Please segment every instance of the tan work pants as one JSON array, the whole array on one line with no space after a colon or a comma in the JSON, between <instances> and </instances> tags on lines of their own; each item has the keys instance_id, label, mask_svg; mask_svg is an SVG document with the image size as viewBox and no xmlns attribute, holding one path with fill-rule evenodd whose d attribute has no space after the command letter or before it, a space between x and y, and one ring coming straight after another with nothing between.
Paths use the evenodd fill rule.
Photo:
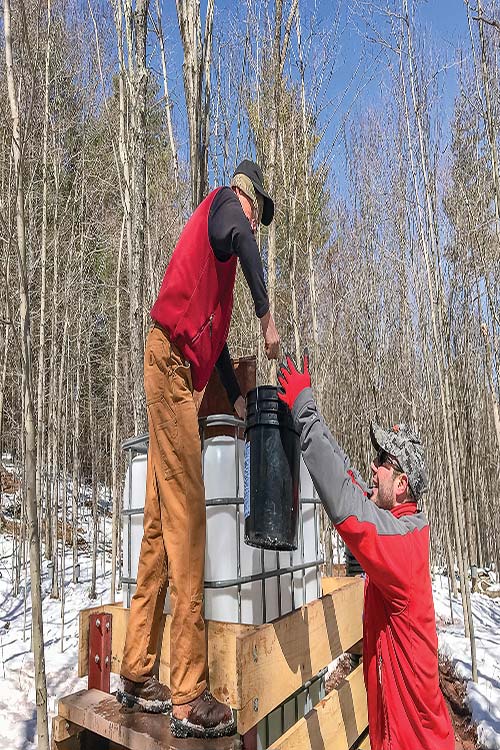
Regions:
<instances>
[{"instance_id":1,"label":"tan work pants","mask_svg":"<svg viewBox=\"0 0 500 750\"><path fill-rule=\"evenodd\" d=\"M191 373L176 347L171 344L161 329L153 326L148 335L145 352L144 377L149 427L149 443L144 520L144 533L141 546L136 593L132 599L121 673L125 678L142 682L153 672L158 650L159 628L164 606L167 583L170 587L171 615L170 644L170 686L174 705L184 703L199 696L206 687L206 650L203 602L206 519L204 488L201 470L201 451L196 407L193 399Z\"/></svg>"}]
</instances>

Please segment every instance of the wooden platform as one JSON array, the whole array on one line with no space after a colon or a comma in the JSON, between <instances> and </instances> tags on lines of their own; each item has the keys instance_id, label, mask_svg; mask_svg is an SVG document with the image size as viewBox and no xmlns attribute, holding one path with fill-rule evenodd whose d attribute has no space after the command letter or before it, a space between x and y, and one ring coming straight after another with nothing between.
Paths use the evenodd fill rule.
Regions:
<instances>
[{"instance_id":1,"label":"wooden platform","mask_svg":"<svg viewBox=\"0 0 500 750\"><path fill-rule=\"evenodd\" d=\"M362 639L362 613L364 580L357 578L329 579L323 582L324 587L329 593L305 606L271 623L257 626L207 621L210 689L218 699L231 705L237 712L237 730L242 736L333 660L356 645ZM88 640L89 618L93 612L106 612L112 614L112 642L111 671L117 674L120 670L129 611L120 605L103 605L80 612L79 677L88 674ZM169 684L170 636L170 616L164 616L162 626L163 631L160 661L160 679Z\"/></svg>"},{"instance_id":2,"label":"wooden platform","mask_svg":"<svg viewBox=\"0 0 500 750\"><path fill-rule=\"evenodd\" d=\"M281 732L294 720L293 714L285 721L285 704L337 657L348 651L360 653L364 581L360 578L323 578L323 597L268 624L259 626L207 621L210 688L217 698L235 709L238 735L216 740L179 740L170 736L168 716L148 714L122 707L112 695L96 690L85 690L59 700L59 714L53 720L52 749L58 750L257 750L257 734L263 741L263 718L277 715L276 708L281 707ZM337 688L273 742L267 720L265 725L266 747L271 750L369 750L369 741L366 736L367 718L366 695L361 665ZM106 662L116 674L120 672L129 612L120 603L83 610L80 615L79 676L87 675L89 665L89 637L91 618L94 614L92 627L101 628L104 621L99 614L108 612L112 617L107 645ZM162 624L159 678L168 684L170 675L170 616L164 616ZM98 631L92 631L93 640Z\"/></svg>"},{"instance_id":3,"label":"wooden platform","mask_svg":"<svg viewBox=\"0 0 500 750\"><path fill-rule=\"evenodd\" d=\"M168 716L164 714L147 714L135 709L126 709L118 703L113 695L96 690L83 690L59 700L58 715L53 721L52 750L143 750L241 750L242 744L239 737L210 740L183 740L171 737ZM363 735L367 722L367 710L361 664L338 688L330 693L309 712L270 746L268 750L348 750L353 747L362 750L370 750L369 739Z\"/></svg>"},{"instance_id":4,"label":"wooden platform","mask_svg":"<svg viewBox=\"0 0 500 750\"><path fill-rule=\"evenodd\" d=\"M96 690L84 690L59 700L58 714L53 725L53 750L74 750L82 746L94 749L99 741L101 747L122 748L129 750L240 750L240 741L236 738L222 738L214 740L183 740L171 737L169 725L169 716L162 714L147 714L134 709L127 709L121 706L113 695ZM100 742L98 738L105 739L107 743ZM86 734L79 738L84 729Z\"/></svg>"}]
</instances>

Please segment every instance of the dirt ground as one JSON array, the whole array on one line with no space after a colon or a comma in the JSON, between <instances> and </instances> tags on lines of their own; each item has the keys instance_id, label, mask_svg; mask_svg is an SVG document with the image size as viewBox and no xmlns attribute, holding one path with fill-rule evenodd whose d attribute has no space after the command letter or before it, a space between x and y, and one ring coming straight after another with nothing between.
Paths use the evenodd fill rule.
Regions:
<instances>
[{"instance_id":1,"label":"dirt ground","mask_svg":"<svg viewBox=\"0 0 500 750\"><path fill-rule=\"evenodd\" d=\"M440 685L450 712L454 727L456 744L455 750L479 750L476 728L472 725L470 713L465 701L466 688L464 682L458 678L449 660L440 660L439 667ZM336 668L326 681L326 693L337 688L350 671L351 667L350 656L344 655L340 660Z\"/></svg>"},{"instance_id":2,"label":"dirt ground","mask_svg":"<svg viewBox=\"0 0 500 750\"><path fill-rule=\"evenodd\" d=\"M465 684L456 674L451 664L448 660L440 659L439 666L440 685L449 709L455 730L456 746L456 750L475 750L480 747L477 740L477 732L475 727L471 722L470 712L465 702L466 688Z\"/></svg>"}]
</instances>

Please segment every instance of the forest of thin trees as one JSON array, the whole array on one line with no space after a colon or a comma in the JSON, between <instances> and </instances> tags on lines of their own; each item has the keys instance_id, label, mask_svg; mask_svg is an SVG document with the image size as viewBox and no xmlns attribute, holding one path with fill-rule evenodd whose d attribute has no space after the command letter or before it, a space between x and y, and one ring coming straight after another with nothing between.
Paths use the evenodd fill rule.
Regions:
<instances>
[{"instance_id":1,"label":"forest of thin trees","mask_svg":"<svg viewBox=\"0 0 500 750\"><path fill-rule=\"evenodd\" d=\"M21 491L14 505L0 494L0 521L8 516L16 529L16 586L26 565L30 565L34 619L33 646L36 662L39 748L47 747L39 556L52 560L52 597L64 597L65 558L72 557L75 581L79 551L76 529L84 501L94 517L94 586L103 492L113 513L112 557L113 597L119 587L121 494L124 469L121 440L146 430L141 361L150 312L170 255L187 216L213 185L227 184L236 162L249 155L261 164L277 209L274 223L258 233L271 303L284 348L298 357L309 346L314 387L327 422L361 471L367 475L370 460L369 421L415 423L426 446L432 488L424 501L431 522L432 563L457 573L449 577L455 594L461 591L467 630L473 635L468 578L471 566L500 566L500 142L500 4L497 0L456 2L469 32L447 60L419 19L420 4L413 0L331 2L328 19L305 0L265 0L218 7L218 1L182 0L163 4L158 0L3 0L0 81L0 455L10 455L21 472ZM259 382L275 382L275 369L265 359L251 297L240 273L229 343L234 356L257 353ZM354 29L361 53L343 90L334 86L345 23ZM445 90L452 76L457 90L452 99Z\"/></svg>"}]
</instances>

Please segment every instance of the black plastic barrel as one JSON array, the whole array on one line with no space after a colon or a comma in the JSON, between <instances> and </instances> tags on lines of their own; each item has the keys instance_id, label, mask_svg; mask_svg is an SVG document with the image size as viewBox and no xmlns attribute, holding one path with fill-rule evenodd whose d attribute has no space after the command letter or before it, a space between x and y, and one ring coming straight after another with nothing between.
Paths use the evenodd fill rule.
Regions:
<instances>
[{"instance_id":1,"label":"black plastic barrel","mask_svg":"<svg viewBox=\"0 0 500 750\"><path fill-rule=\"evenodd\" d=\"M299 495L300 450L299 436L294 429L290 409L278 398L276 386L260 386L248 392L246 404L245 463L245 493L244 504L245 526L245 543L255 547L276 550L295 550L297 546Z\"/></svg>"}]
</instances>

